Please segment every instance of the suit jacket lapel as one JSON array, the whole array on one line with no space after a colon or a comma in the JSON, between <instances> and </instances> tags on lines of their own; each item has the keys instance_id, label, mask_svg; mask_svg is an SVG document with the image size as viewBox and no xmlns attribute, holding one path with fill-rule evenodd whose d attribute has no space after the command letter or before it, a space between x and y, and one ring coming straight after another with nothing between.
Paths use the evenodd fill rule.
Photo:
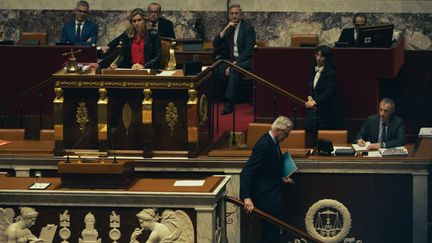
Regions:
<instances>
[{"instance_id":1,"label":"suit jacket lapel","mask_svg":"<svg viewBox=\"0 0 432 243\"><path fill-rule=\"evenodd\" d=\"M242 45L244 41L244 30L245 32L244 28L245 28L243 20L242 22L241 20L240 25L237 38L237 46L239 54L240 54L240 50L243 50Z\"/></svg>"}]
</instances>

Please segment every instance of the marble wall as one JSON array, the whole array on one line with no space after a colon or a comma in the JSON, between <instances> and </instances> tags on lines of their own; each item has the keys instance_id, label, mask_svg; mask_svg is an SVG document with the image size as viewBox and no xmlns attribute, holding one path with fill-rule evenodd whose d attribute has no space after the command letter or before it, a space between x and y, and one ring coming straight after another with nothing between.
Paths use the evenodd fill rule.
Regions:
<instances>
[{"instance_id":1,"label":"marble wall","mask_svg":"<svg viewBox=\"0 0 432 243\"><path fill-rule=\"evenodd\" d=\"M317 33L320 39L320 43L332 45L337 39L342 28L351 26L352 12L361 11L367 12L370 24L387 23L395 23L395 29L404 35L406 39L406 49L432 49L432 1L394 1L372 0L366 1L342 0L297 0L275 1L240 0L245 12L244 18L255 26L258 40L267 40L270 46L290 46L290 34L305 33ZM63 22L71 18L73 13L74 1L52 1L44 0L22 1L2 0L0 4L0 32L4 32L3 37L17 41L21 32L47 32L50 45L55 43L59 38ZM181 0L159 1L163 4L164 16L174 22L176 37L189 38L199 37L210 41L216 35L225 22L226 16L225 12L226 2L215 0L198 1L194 0L182 1ZM99 38L98 45L104 45L124 30L126 25L125 20L129 10L136 6L146 6L150 1L124 1L90 1L92 10L90 17L99 23Z\"/></svg>"}]
</instances>

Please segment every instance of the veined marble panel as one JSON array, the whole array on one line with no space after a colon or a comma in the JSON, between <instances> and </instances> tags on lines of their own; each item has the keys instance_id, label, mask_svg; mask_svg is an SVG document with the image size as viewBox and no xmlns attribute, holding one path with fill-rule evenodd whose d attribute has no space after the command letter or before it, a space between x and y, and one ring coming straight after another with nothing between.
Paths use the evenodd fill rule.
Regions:
<instances>
[{"instance_id":1,"label":"veined marble panel","mask_svg":"<svg viewBox=\"0 0 432 243\"><path fill-rule=\"evenodd\" d=\"M320 43L331 45L338 39L341 29L352 26L352 12L337 13L333 12L263 12L244 12L244 19L252 24L255 28L258 40L267 40L270 46L278 46L285 47L290 45L290 35L299 33L318 34ZM47 32L49 43L54 44L59 38L64 21L73 17L73 11L69 10L20 10L2 9L0 13L0 32L4 31L4 38L18 41L20 32ZM398 13L367 13L369 24L394 23L396 31L402 32L406 39L406 49L432 49L432 14L410 13ZM226 13L222 11L173 11L165 10L164 16L173 21L177 38L203 38L207 40L212 40L226 23ZM129 11L108 11L92 10L89 17L99 23L99 38L98 45L104 45L124 31L127 25L126 19Z\"/></svg>"},{"instance_id":2,"label":"veined marble panel","mask_svg":"<svg viewBox=\"0 0 432 243\"><path fill-rule=\"evenodd\" d=\"M276 0L269 0L265 1L259 0L237 0L230 3L240 3L245 11L265 12L282 11L288 12L292 11L305 12L383 12L390 13L402 7L399 12L410 12L428 13L432 12L432 1L406 0L367 0L363 1L353 0L286 0L282 1ZM161 0L156 2L160 2L164 10L175 11L224 11L226 6L227 1L213 0ZM24 1L10 0L0 0L0 9L22 9L45 10L49 9L54 10L67 10L74 7L76 1L66 0L28 0ZM146 7L153 0L88 0L93 10L128 10L137 7Z\"/></svg>"}]
</instances>

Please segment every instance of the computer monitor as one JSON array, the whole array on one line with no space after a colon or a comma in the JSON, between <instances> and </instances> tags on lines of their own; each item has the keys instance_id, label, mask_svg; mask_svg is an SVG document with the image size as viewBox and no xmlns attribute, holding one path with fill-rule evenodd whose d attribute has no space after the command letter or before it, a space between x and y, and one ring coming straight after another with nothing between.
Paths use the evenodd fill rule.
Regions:
<instances>
[{"instance_id":1,"label":"computer monitor","mask_svg":"<svg viewBox=\"0 0 432 243\"><path fill-rule=\"evenodd\" d=\"M392 42L394 25L392 24L382 24L384 25L363 26L358 28L358 47L378 47L387 48L391 47Z\"/></svg>"}]
</instances>

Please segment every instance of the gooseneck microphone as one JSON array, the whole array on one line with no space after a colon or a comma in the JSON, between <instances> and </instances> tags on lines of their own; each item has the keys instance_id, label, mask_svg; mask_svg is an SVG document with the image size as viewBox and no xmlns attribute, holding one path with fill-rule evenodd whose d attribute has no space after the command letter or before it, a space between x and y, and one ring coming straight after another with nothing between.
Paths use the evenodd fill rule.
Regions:
<instances>
[{"instance_id":1,"label":"gooseneck microphone","mask_svg":"<svg viewBox=\"0 0 432 243\"><path fill-rule=\"evenodd\" d=\"M72 150L76 148L82 141L90 132L93 129L89 128L88 129L78 140L71 148L70 150ZM67 156L66 163L70 163L69 154L68 152Z\"/></svg>"}]
</instances>

